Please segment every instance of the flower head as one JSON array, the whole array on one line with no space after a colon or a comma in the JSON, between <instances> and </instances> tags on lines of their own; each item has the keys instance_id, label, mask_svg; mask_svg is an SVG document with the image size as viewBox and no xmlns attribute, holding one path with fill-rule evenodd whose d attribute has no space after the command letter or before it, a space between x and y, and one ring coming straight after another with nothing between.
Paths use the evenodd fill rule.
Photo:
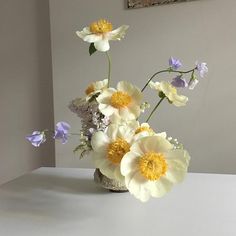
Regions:
<instances>
[{"instance_id":1,"label":"flower head","mask_svg":"<svg viewBox=\"0 0 236 236\"><path fill-rule=\"evenodd\" d=\"M94 47L99 51L100 51L104 52L109 50L110 46L109 45L109 40L119 40L124 37L125 33L129 26L125 25L122 26L114 30L112 24L106 20L102 19L95 22L93 22L89 27L85 27L82 31L77 31L76 34L85 41L89 43L94 43Z\"/></svg>"},{"instance_id":2,"label":"flower head","mask_svg":"<svg viewBox=\"0 0 236 236\"><path fill-rule=\"evenodd\" d=\"M190 158L187 151L179 149L173 149L173 145L169 141L162 137L158 136L150 136L139 139L135 142L130 148L129 152L125 154L121 161L121 173L125 178L125 182L126 186L130 192L132 194L138 199L144 202L148 200L151 196L159 198L163 196L172 189L173 184L181 182L186 174Z\"/></svg>"},{"instance_id":3,"label":"flower head","mask_svg":"<svg viewBox=\"0 0 236 236\"><path fill-rule=\"evenodd\" d=\"M58 139L62 141L62 144L65 144L68 140L68 132L70 128L70 125L68 123L61 121L63 122L58 122L56 125L55 134L53 138L56 139Z\"/></svg>"},{"instance_id":4,"label":"flower head","mask_svg":"<svg viewBox=\"0 0 236 236\"><path fill-rule=\"evenodd\" d=\"M176 70L182 66L182 65L181 61L172 57L170 57L169 61L169 65L172 69Z\"/></svg>"},{"instance_id":5,"label":"flower head","mask_svg":"<svg viewBox=\"0 0 236 236\"><path fill-rule=\"evenodd\" d=\"M31 142L32 145L36 147L38 147L47 140L46 139L44 132L36 131L35 131L30 135L26 136L26 139Z\"/></svg>"},{"instance_id":6,"label":"flower head","mask_svg":"<svg viewBox=\"0 0 236 236\"><path fill-rule=\"evenodd\" d=\"M142 94L140 90L136 87L130 83L125 81L120 81L117 86L117 89L111 88L106 89L97 97L97 101L99 104L99 109L101 113L108 117L112 117L110 118L113 119L116 117L119 117L125 120L131 120L135 119L139 116L141 111L140 107L142 98Z\"/></svg>"},{"instance_id":7,"label":"flower head","mask_svg":"<svg viewBox=\"0 0 236 236\"><path fill-rule=\"evenodd\" d=\"M187 97L183 95L179 95L176 88L168 82L164 81L158 82L152 82L152 80L149 84L151 88L157 90L158 92L162 92L168 99L168 100L176 106L178 106L177 107L186 105L188 98Z\"/></svg>"},{"instance_id":8,"label":"flower head","mask_svg":"<svg viewBox=\"0 0 236 236\"><path fill-rule=\"evenodd\" d=\"M90 84L85 91L86 95L87 95L86 99L88 100L90 98L94 95L102 91L108 87L108 79L105 79L101 81L97 81Z\"/></svg>"},{"instance_id":9,"label":"flower head","mask_svg":"<svg viewBox=\"0 0 236 236\"><path fill-rule=\"evenodd\" d=\"M109 178L118 180L122 182L124 179L120 172L120 163L123 157L130 149L133 139L134 134L134 130L127 125L110 124L104 132L99 131L93 135L91 143L93 150L93 157L95 164L96 168L99 168L102 173Z\"/></svg>"},{"instance_id":10,"label":"flower head","mask_svg":"<svg viewBox=\"0 0 236 236\"><path fill-rule=\"evenodd\" d=\"M183 76L178 75L180 76L177 76L173 79L171 83L174 87L181 88L185 88L189 85L188 84L185 79L180 78Z\"/></svg>"},{"instance_id":11,"label":"flower head","mask_svg":"<svg viewBox=\"0 0 236 236\"><path fill-rule=\"evenodd\" d=\"M201 78L205 77L204 76L208 71L207 63L204 62L200 63L196 62L196 68L199 73Z\"/></svg>"}]
</instances>

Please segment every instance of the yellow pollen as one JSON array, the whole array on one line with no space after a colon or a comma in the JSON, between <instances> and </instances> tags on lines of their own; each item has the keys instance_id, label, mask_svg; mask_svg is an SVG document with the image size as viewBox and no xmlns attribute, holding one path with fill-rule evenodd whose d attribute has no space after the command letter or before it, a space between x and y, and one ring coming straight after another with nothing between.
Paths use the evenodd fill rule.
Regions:
<instances>
[{"instance_id":1,"label":"yellow pollen","mask_svg":"<svg viewBox=\"0 0 236 236\"><path fill-rule=\"evenodd\" d=\"M92 84L90 84L85 91L86 94L88 95L95 91L94 85Z\"/></svg>"},{"instance_id":2,"label":"yellow pollen","mask_svg":"<svg viewBox=\"0 0 236 236\"><path fill-rule=\"evenodd\" d=\"M113 27L111 23L104 19L101 19L96 22L93 22L90 26L90 31L95 34L101 34L106 33L112 31Z\"/></svg>"},{"instance_id":3,"label":"yellow pollen","mask_svg":"<svg viewBox=\"0 0 236 236\"><path fill-rule=\"evenodd\" d=\"M140 158L139 163L139 169L142 175L147 179L152 181L157 180L159 180L161 176L165 175L166 172L168 168L168 166L166 162L163 154L161 153L152 152L148 152Z\"/></svg>"},{"instance_id":4,"label":"yellow pollen","mask_svg":"<svg viewBox=\"0 0 236 236\"><path fill-rule=\"evenodd\" d=\"M113 142L108 145L107 156L108 159L114 164L120 164L121 161L124 155L128 152L129 152L130 148L130 147L129 143L126 140L119 138Z\"/></svg>"},{"instance_id":5,"label":"yellow pollen","mask_svg":"<svg viewBox=\"0 0 236 236\"><path fill-rule=\"evenodd\" d=\"M155 132L149 127L147 126L141 126L135 130L135 134L142 133L140 132L146 131L150 133L151 134Z\"/></svg>"},{"instance_id":6,"label":"yellow pollen","mask_svg":"<svg viewBox=\"0 0 236 236\"><path fill-rule=\"evenodd\" d=\"M130 104L132 100L131 96L124 92L121 92L120 91L113 93L113 95L111 96L111 100L110 101L112 106L118 109L126 107Z\"/></svg>"}]
</instances>

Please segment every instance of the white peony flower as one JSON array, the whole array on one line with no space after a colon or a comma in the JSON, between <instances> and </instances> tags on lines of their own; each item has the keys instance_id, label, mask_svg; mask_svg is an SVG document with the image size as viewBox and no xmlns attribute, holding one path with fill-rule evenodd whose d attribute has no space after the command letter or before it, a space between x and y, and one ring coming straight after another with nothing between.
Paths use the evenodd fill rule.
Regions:
<instances>
[{"instance_id":1,"label":"white peony flower","mask_svg":"<svg viewBox=\"0 0 236 236\"><path fill-rule=\"evenodd\" d=\"M97 101L99 104L99 109L101 113L108 117L113 121L115 120L119 120L117 117L124 120L133 120L137 118L140 114L141 110L140 111L140 106L142 98L142 94L140 90L135 86L130 83L125 81L120 81L117 86L117 89L111 88L106 89L97 97Z\"/></svg>"},{"instance_id":2,"label":"white peony flower","mask_svg":"<svg viewBox=\"0 0 236 236\"><path fill-rule=\"evenodd\" d=\"M94 134L92 138L91 143L93 150L92 156L95 163L96 168L99 168L102 173L109 178L118 180L123 183L124 179L120 172L120 163L124 155L129 151L133 141L134 131L131 127L123 125L112 124L108 126L107 130L98 132Z\"/></svg>"},{"instance_id":3,"label":"white peony flower","mask_svg":"<svg viewBox=\"0 0 236 236\"><path fill-rule=\"evenodd\" d=\"M173 145L168 141L164 138L159 136L149 136L140 139L133 143L131 147L129 152L125 154L121 161L121 173L125 178L125 182L126 186L130 192L132 194L138 199L144 202L148 200L151 196L157 198L161 197L171 190L173 184L181 182L183 180L188 168L190 158L188 152L184 150L177 149L173 149Z\"/></svg>"},{"instance_id":4,"label":"white peony flower","mask_svg":"<svg viewBox=\"0 0 236 236\"><path fill-rule=\"evenodd\" d=\"M101 92L108 87L108 79L105 79L101 81L97 81L90 84L85 91L85 92L87 96L86 95L86 100L90 99L92 96L100 92Z\"/></svg>"},{"instance_id":5,"label":"white peony flower","mask_svg":"<svg viewBox=\"0 0 236 236\"><path fill-rule=\"evenodd\" d=\"M77 31L76 34L85 41L89 43L94 43L95 48L99 51L105 52L109 50L110 46L109 45L109 40L119 40L124 37L125 33L129 26L128 25L124 25L114 30L112 30L113 28L112 24L106 20L102 19L95 22L93 22L89 27L85 27L82 31Z\"/></svg>"},{"instance_id":6,"label":"white peony flower","mask_svg":"<svg viewBox=\"0 0 236 236\"><path fill-rule=\"evenodd\" d=\"M151 88L156 90L165 94L165 95L171 103L172 103L177 107L186 105L188 98L187 97L183 95L179 95L176 88L168 82L164 81L159 82L155 82L151 81L149 84Z\"/></svg>"}]
</instances>

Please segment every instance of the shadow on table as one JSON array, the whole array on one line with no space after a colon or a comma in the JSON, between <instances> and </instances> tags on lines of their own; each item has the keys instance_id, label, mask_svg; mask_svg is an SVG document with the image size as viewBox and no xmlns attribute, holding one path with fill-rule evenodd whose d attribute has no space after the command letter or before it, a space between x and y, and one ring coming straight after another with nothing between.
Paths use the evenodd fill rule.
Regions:
<instances>
[{"instance_id":1,"label":"shadow on table","mask_svg":"<svg viewBox=\"0 0 236 236\"><path fill-rule=\"evenodd\" d=\"M87 178L80 178L57 175L43 174L33 173L35 174L23 176L7 184L0 187L1 190L7 189L8 191L23 192L38 190L46 190L60 193L77 194L107 194L110 192L102 188L95 184L94 180Z\"/></svg>"}]
</instances>

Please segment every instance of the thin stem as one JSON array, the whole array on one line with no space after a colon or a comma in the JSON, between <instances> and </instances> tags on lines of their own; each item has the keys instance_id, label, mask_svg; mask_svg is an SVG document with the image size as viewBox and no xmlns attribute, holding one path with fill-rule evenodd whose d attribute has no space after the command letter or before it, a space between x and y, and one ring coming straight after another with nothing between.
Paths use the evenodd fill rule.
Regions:
<instances>
[{"instance_id":1,"label":"thin stem","mask_svg":"<svg viewBox=\"0 0 236 236\"><path fill-rule=\"evenodd\" d=\"M166 97L162 97L152 111L146 121L147 123L149 121L153 114L161 103L165 98Z\"/></svg>"},{"instance_id":2,"label":"thin stem","mask_svg":"<svg viewBox=\"0 0 236 236\"><path fill-rule=\"evenodd\" d=\"M171 73L175 73L186 74L191 72L193 73L196 68L196 67L192 69L187 71L173 70L170 68L163 70L157 72L152 75L145 85L141 91L142 92L143 92L153 78L159 74L168 72Z\"/></svg>"},{"instance_id":3,"label":"thin stem","mask_svg":"<svg viewBox=\"0 0 236 236\"><path fill-rule=\"evenodd\" d=\"M108 88L110 86L111 74L111 59L107 51L106 54L108 61Z\"/></svg>"}]
</instances>

